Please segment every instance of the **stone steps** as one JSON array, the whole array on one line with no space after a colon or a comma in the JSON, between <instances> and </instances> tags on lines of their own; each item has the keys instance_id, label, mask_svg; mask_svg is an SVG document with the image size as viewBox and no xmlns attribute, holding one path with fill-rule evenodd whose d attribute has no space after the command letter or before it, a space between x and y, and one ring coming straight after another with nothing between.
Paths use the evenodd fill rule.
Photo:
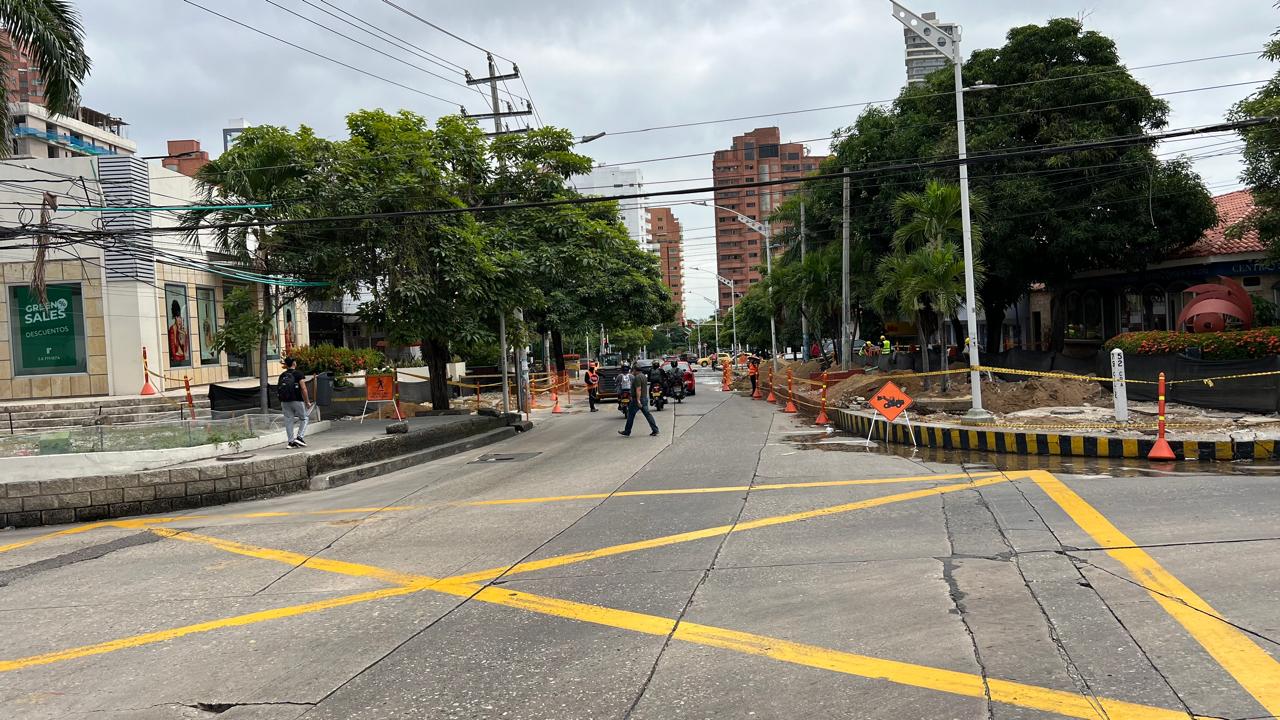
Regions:
<instances>
[{"instance_id":1,"label":"stone steps","mask_svg":"<svg viewBox=\"0 0 1280 720\"><path fill-rule=\"evenodd\" d=\"M189 413L184 398L173 396L149 396L13 402L0 404L0 434L22 434L103 424L111 425L179 420L184 412ZM210 413L208 396L192 396L198 418L208 418Z\"/></svg>"}]
</instances>

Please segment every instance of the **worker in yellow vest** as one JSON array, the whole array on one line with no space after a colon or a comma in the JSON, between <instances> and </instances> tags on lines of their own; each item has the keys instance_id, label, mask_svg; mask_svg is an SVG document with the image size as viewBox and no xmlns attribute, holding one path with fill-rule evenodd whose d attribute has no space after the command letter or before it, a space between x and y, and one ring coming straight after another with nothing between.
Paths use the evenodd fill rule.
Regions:
<instances>
[{"instance_id":1,"label":"worker in yellow vest","mask_svg":"<svg viewBox=\"0 0 1280 720\"><path fill-rule=\"evenodd\" d=\"M891 342L882 334L880 338L882 347L882 352L887 355L892 354L892 349Z\"/></svg>"}]
</instances>

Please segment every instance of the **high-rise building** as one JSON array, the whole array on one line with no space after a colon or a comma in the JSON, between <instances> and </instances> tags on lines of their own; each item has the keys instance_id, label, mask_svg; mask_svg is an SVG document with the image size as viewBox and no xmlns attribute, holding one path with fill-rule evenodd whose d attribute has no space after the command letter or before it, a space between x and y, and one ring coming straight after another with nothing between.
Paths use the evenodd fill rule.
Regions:
<instances>
[{"instance_id":1,"label":"high-rise building","mask_svg":"<svg viewBox=\"0 0 1280 720\"><path fill-rule=\"evenodd\" d=\"M226 152L237 137L249 126L247 122L244 118L233 118L227 121L227 126L222 130L224 147L222 151Z\"/></svg>"},{"instance_id":2,"label":"high-rise building","mask_svg":"<svg viewBox=\"0 0 1280 720\"><path fill-rule=\"evenodd\" d=\"M671 209L666 207L656 207L647 209L649 234L657 248L663 280L671 291L673 301L676 305L678 318L682 323L684 319L683 301L682 260L682 227L680 222L674 215Z\"/></svg>"},{"instance_id":3,"label":"high-rise building","mask_svg":"<svg viewBox=\"0 0 1280 720\"><path fill-rule=\"evenodd\" d=\"M905 54L905 62L908 84L921 83L928 74L949 65L950 60L938 48L911 29L904 28ZM954 35L956 24L937 21L935 12L925 12L921 16L949 35Z\"/></svg>"},{"instance_id":4,"label":"high-rise building","mask_svg":"<svg viewBox=\"0 0 1280 720\"><path fill-rule=\"evenodd\" d=\"M735 282L735 290L740 295L763 277L756 268L765 263L763 236L747 227L730 209L753 220L765 221L779 204L798 189L798 183L785 183L757 188L717 190L715 194L715 222L718 274ZM734 137L731 149L716 151L713 162L714 185L718 186L783 179L796 179L816 171L823 157L810 155L804 145L799 143L781 143L779 127L767 127ZM720 309L728 309L734 302L729 287L720 284L718 297Z\"/></svg>"},{"instance_id":5,"label":"high-rise building","mask_svg":"<svg viewBox=\"0 0 1280 720\"><path fill-rule=\"evenodd\" d=\"M5 65L2 81L12 120L9 140L11 153L14 157L37 158L58 158L88 156L131 155L136 152L136 144L124 137L125 122L119 118L84 107L78 108L72 117L52 114L46 108L45 83L39 67L27 48L13 41L8 34L0 29L0 53Z\"/></svg>"},{"instance_id":6,"label":"high-rise building","mask_svg":"<svg viewBox=\"0 0 1280 720\"><path fill-rule=\"evenodd\" d=\"M643 177L639 170L613 166L597 166L592 169L590 173L573 179L572 184L584 195L608 196L622 194L636 194L643 190ZM619 201L620 217L632 239L643 249L656 253L645 219L645 211L639 200Z\"/></svg>"}]
</instances>

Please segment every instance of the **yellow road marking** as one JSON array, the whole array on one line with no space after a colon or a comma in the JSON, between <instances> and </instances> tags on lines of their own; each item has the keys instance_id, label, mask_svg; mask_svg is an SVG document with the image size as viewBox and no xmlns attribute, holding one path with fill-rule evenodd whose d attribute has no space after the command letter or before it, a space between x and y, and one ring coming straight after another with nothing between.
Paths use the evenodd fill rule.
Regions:
<instances>
[{"instance_id":1,"label":"yellow road marking","mask_svg":"<svg viewBox=\"0 0 1280 720\"><path fill-rule=\"evenodd\" d=\"M737 492L749 492L777 490L851 486L922 482L961 479L969 478L970 474L960 473L953 474L857 480L823 481L729 486L677 489L623 491L611 493L598 493L464 502L458 504L468 506L482 506L516 504L523 504L609 498ZM995 473L984 473L979 476L991 475Z\"/></svg>"},{"instance_id":2,"label":"yellow road marking","mask_svg":"<svg viewBox=\"0 0 1280 720\"><path fill-rule=\"evenodd\" d=\"M363 564L310 556L289 551L259 547L213 537L164 528L152 528L152 532L162 536L190 542L206 544L228 552L307 568L351 576L368 578L395 585L416 586L437 582L438 579L427 576L399 572Z\"/></svg>"},{"instance_id":3,"label":"yellow road marking","mask_svg":"<svg viewBox=\"0 0 1280 720\"><path fill-rule=\"evenodd\" d=\"M792 664L974 698L986 698L986 689L980 675L850 653L754 634L682 621L672 637L685 642L765 657ZM667 618L538 595L502 587L447 582L434 586L432 590L465 597L473 595L475 600L573 620L660 636L670 634L676 622ZM1188 720L1185 712L1110 699L1085 697L1077 694L999 679L987 679L993 702L1045 711L1069 717L1097 720L1101 708L1111 720Z\"/></svg>"},{"instance_id":4,"label":"yellow road marking","mask_svg":"<svg viewBox=\"0 0 1280 720\"><path fill-rule=\"evenodd\" d=\"M0 662L0 673L165 641L186 635L284 618L390 597L431 590L501 606L662 637L675 630L673 637L681 641L754 655L803 666L974 698L985 698L984 680L978 675L833 650L771 637L687 622L678 626L673 619L539 595L503 587L485 586L397 572L363 564L339 561L316 563L300 553L256 546L211 537L158 528L151 530L160 535L209 545L225 551L291 565L302 563L316 570L403 583L395 587L248 614L13 660ZM1076 694L998 679L986 680L993 701L1091 720L1098 717L1096 704L1115 720L1185 720L1185 713L1116 700L1087 698Z\"/></svg>"},{"instance_id":5,"label":"yellow road marking","mask_svg":"<svg viewBox=\"0 0 1280 720\"><path fill-rule=\"evenodd\" d=\"M417 586L397 586L362 593L251 613L149 633L22 658L0 662L0 672L12 671L157 643L188 635L230 627L244 626L270 620L280 619L383 598L414 593L424 589Z\"/></svg>"},{"instance_id":6,"label":"yellow road marking","mask_svg":"<svg viewBox=\"0 0 1280 720\"><path fill-rule=\"evenodd\" d=\"M1013 478L1024 477L1025 472L1012 475L998 475L970 482L923 489L863 500L801 512L741 522L736 525L724 525L586 551L478 571L448 578L452 582L478 582L496 577L556 567L616 555L719 536L729 533L785 524L959 491L1005 482Z\"/></svg>"},{"instance_id":7,"label":"yellow road marking","mask_svg":"<svg viewBox=\"0 0 1280 720\"><path fill-rule=\"evenodd\" d=\"M109 525L109 523L101 522L92 523L38 535L24 540L4 545L0 545L0 553L25 547L57 537L61 537L85 532Z\"/></svg>"},{"instance_id":8,"label":"yellow road marking","mask_svg":"<svg viewBox=\"0 0 1280 720\"><path fill-rule=\"evenodd\" d=\"M1157 602L1200 643L1221 666L1272 715L1280 715L1280 663L1240 630L1216 618L1222 616L1193 591L1165 569L1147 551L1134 547L1136 543L1117 528L1101 513L1050 473L1043 471L1030 471L1029 476L1055 502L1101 547L1108 548L1107 554L1124 566L1136 581L1147 587L1152 598Z\"/></svg>"}]
</instances>

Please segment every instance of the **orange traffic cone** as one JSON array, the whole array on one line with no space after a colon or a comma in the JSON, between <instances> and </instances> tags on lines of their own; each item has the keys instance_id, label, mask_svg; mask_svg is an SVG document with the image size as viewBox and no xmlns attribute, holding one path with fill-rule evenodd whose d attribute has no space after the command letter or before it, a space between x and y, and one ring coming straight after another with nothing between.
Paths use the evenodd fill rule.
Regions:
<instances>
[{"instance_id":1,"label":"orange traffic cone","mask_svg":"<svg viewBox=\"0 0 1280 720\"><path fill-rule=\"evenodd\" d=\"M825 371L822 376L821 398L820 409L819 413L815 420L816 425L828 425L830 422L826 413L827 399L827 374Z\"/></svg>"},{"instance_id":2,"label":"orange traffic cone","mask_svg":"<svg viewBox=\"0 0 1280 720\"><path fill-rule=\"evenodd\" d=\"M794 394L793 377L793 371L789 367L787 375L787 385L788 389L787 402L783 411L785 413L797 413L797 409L793 401Z\"/></svg>"},{"instance_id":3,"label":"orange traffic cone","mask_svg":"<svg viewBox=\"0 0 1280 720\"><path fill-rule=\"evenodd\" d=\"M776 397L774 393L774 389L773 368L770 364L768 384L769 390L766 401L770 403L776 403Z\"/></svg>"},{"instance_id":4,"label":"orange traffic cone","mask_svg":"<svg viewBox=\"0 0 1280 720\"><path fill-rule=\"evenodd\" d=\"M1165 437L1166 423L1165 375L1162 371L1158 377L1158 436L1148 456L1148 460L1160 460L1165 461L1176 460L1176 456Z\"/></svg>"},{"instance_id":5,"label":"orange traffic cone","mask_svg":"<svg viewBox=\"0 0 1280 720\"><path fill-rule=\"evenodd\" d=\"M563 412L560 406L558 394L555 390L552 390L552 395L553 403L552 414L562 414Z\"/></svg>"},{"instance_id":6,"label":"orange traffic cone","mask_svg":"<svg viewBox=\"0 0 1280 720\"><path fill-rule=\"evenodd\" d=\"M150 374L148 364L147 351L145 345L142 349L142 355L144 370L144 385L139 394L145 396L156 395L157 391L150 381Z\"/></svg>"}]
</instances>

